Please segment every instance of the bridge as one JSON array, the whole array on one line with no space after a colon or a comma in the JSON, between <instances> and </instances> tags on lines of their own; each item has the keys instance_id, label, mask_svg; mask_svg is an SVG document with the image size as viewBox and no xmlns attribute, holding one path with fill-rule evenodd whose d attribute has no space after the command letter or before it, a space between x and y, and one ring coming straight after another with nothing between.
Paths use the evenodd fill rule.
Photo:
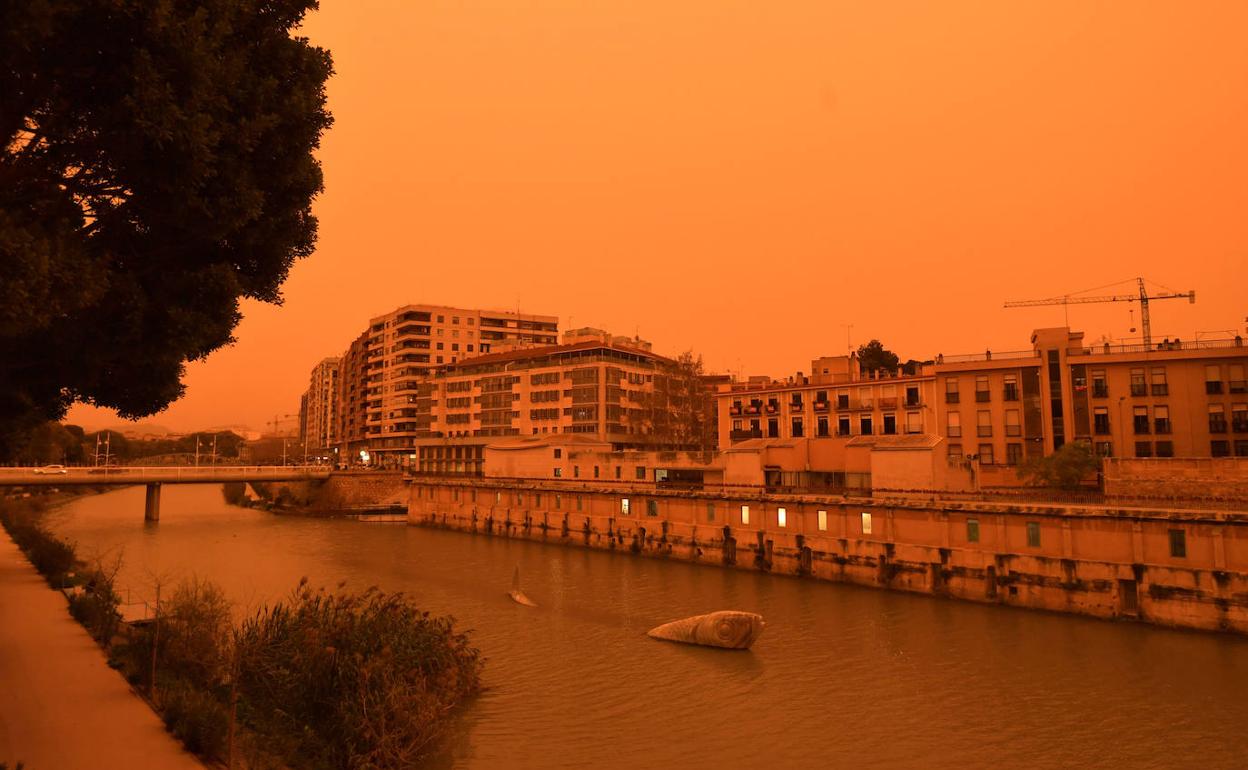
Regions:
<instances>
[{"instance_id":1,"label":"bridge","mask_svg":"<svg viewBox=\"0 0 1248 770\"><path fill-rule=\"evenodd\" d=\"M21 486L118 485L116 486L146 484L145 520L158 522L160 513L160 492L162 484L216 484L230 482L265 482L321 480L329 478L332 469L328 466L305 465L297 466L245 466L222 465L218 466L152 466L148 467L126 466L80 467L0 468L0 486Z\"/></svg>"}]
</instances>

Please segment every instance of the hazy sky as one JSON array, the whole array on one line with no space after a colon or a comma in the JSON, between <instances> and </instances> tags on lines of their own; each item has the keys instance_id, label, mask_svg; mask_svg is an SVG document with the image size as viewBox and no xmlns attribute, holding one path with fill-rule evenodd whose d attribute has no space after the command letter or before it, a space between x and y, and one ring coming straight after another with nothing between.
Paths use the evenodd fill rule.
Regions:
<instances>
[{"instance_id":1,"label":"hazy sky","mask_svg":"<svg viewBox=\"0 0 1248 770\"><path fill-rule=\"evenodd\" d=\"M337 73L328 87L336 123L322 144L326 190L315 206L322 227L318 251L290 274L282 308L248 303L235 345L188 369L188 396L150 421L177 429L266 421L295 411L313 363L342 351L370 317L413 302L530 310L653 340L659 352L699 351L713 369L778 374L808 369L811 356L845 351L847 323L855 344L877 336L904 357L1025 348L1031 328L1063 324L1062 308L1002 310L1002 301L1061 295L1141 275L1176 290L1197 289L1198 304L1170 300L1153 305L1156 337L1244 328L1248 301L1248 2L1076 2L756 0L324 0L305 33L333 52ZM1071 308L1070 323L1092 337L1130 337L1127 305ZM93 427L116 423L107 413L79 407L70 418Z\"/></svg>"}]
</instances>

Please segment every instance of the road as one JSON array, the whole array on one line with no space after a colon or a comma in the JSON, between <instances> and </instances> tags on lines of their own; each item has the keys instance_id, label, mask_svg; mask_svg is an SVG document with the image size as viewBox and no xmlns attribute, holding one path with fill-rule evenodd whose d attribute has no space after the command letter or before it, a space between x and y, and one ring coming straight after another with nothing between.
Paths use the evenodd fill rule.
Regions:
<instances>
[{"instance_id":1,"label":"road","mask_svg":"<svg viewBox=\"0 0 1248 770\"><path fill-rule=\"evenodd\" d=\"M146 768L203 770L204 766L164 730L163 724L117 672L107 666L104 653L69 615L61 594L50 589L9 538L0 531L0 763L23 762L28 770L131 770Z\"/></svg>"}]
</instances>

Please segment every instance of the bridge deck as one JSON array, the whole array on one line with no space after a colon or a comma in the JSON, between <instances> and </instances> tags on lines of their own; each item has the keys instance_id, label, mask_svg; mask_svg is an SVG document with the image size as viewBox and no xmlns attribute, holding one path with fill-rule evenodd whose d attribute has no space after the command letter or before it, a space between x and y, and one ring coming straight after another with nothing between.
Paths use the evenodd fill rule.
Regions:
<instances>
[{"instance_id":1,"label":"bridge deck","mask_svg":"<svg viewBox=\"0 0 1248 770\"><path fill-rule=\"evenodd\" d=\"M205 467L163 466L142 467L124 466L107 467L67 467L60 471L50 471L46 468L0 468L0 486L126 485L156 483L182 484L193 483L292 481L326 479L330 476L331 468L324 466L209 466Z\"/></svg>"}]
</instances>

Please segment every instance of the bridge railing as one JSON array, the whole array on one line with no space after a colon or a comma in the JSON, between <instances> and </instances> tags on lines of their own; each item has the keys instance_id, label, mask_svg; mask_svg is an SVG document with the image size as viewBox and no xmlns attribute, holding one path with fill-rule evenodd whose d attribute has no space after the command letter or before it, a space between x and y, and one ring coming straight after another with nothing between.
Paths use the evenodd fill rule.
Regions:
<instances>
[{"instance_id":1,"label":"bridge railing","mask_svg":"<svg viewBox=\"0 0 1248 770\"><path fill-rule=\"evenodd\" d=\"M46 466L24 468L0 467L0 482L17 478L35 478L54 480L58 478L89 479L104 481L115 481L132 477L146 481L210 480L220 478L235 480L288 478L326 478L332 470L329 466L320 465L296 466L271 465L267 466L129 466L67 467L60 469L50 469Z\"/></svg>"}]
</instances>

